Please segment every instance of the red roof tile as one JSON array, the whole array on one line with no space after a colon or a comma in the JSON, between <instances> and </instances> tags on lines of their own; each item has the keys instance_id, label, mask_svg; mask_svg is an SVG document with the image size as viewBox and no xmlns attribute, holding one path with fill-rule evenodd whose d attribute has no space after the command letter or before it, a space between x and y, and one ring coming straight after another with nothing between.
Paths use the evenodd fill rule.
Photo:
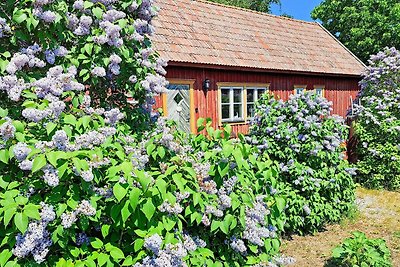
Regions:
<instances>
[{"instance_id":1,"label":"red roof tile","mask_svg":"<svg viewBox=\"0 0 400 267\"><path fill-rule=\"evenodd\" d=\"M333 36L318 23L302 21L213 3L202 0L156 0L157 5L161 10L154 22L156 33L152 38L156 49L164 59L175 62L180 62L232 66L244 67L261 69L351 75L360 75L366 67Z\"/></svg>"}]
</instances>

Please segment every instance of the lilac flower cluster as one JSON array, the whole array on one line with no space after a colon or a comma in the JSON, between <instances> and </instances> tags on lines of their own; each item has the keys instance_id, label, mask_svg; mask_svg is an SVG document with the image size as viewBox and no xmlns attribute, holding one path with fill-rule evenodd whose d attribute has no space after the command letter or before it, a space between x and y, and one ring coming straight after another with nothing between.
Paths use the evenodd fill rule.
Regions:
<instances>
[{"instance_id":1,"label":"lilac flower cluster","mask_svg":"<svg viewBox=\"0 0 400 267\"><path fill-rule=\"evenodd\" d=\"M87 149L91 149L104 143L107 137L114 135L116 133L116 129L112 127L104 127L102 128L101 128L97 131L93 130L76 137L74 146L73 150Z\"/></svg>"},{"instance_id":2,"label":"lilac flower cluster","mask_svg":"<svg viewBox=\"0 0 400 267\"><path fill-rule=\"evenodd\" d=\"M158 94L162 93L166 91L166 87L168 86L168 82L165 78L165 77L158 74L147 74L146 78L141 83L142 87L148 92L150 93L154 93Z\"/></svg>"},{"instance_id":3,"label":"lilac flower cluster","mask_svg":"<svg viewBox=\"0 0 400 267\"><path fill-rule=\"evenodd\" d=\"M230 240L230 247L235 251L245 256L247 253L247 248L243 240L241 239L235 238L237 237L232 237Z\"/></svg>"},{"instance_id":4,"label":"lilac flower cluster","mask_svg":"<svg viewBox=\"0 0 400 267\"><path fill-rule=\"evenodd\" d=\"M246 225L245 229L243 233L243 239L247 240L251 243L260 247L264 246L264 238L275 238L277 229L275 227L266 225L266 216L270 214L270 211L267 206L263 199L265 196L257 196L252 208L246 208L246 215L245 219Z\"/></svg>"},{"instance_id":5,"label":"lilac flower cluster","mask_svg":"<svg viewBox=\"0 0 400 267\"><path fill-rule=\"evenodd\" d=\"M45 57L47 62L52 65L55 63L56 59L56 57L64 57L68 54L68 50L65 47L61 46L53 50L46 50L45 53Z\"/></svg>"},{"instance_id":6,"label":"lilac flower cluster","mask_svg":"<svg viewBox=\"0 0 400 267\"><path fill-rule=\"evenodd\" d=\"M113 126L125 117L123 113L117 108L115 108L105 112L104 111L105 123L109 124Z\"/></svg>"},{"instance_id":7,"label":"lilac flower cluster","mask_svg":"<svg viewBox=\"0 0 400 267\"><path fill-rule=\"evenodd\" d=\"M44 262L47 255L49 251L49 247L52 245L51 236L49 232L46 228L48 224L54 220L56 216L52 206L48 205L44 203L41 203L42 208L40 214L41 219L38 221L34 221L29 223L27 231L23 235L17 234L15 247L13 249L13 253L16 257L20 258L24 258L30 255L32 255L35 261L40 264L40 263Z\"/></svg>"},{"instance_id":8,"label":"lilac flower cluster","mask_svg":"<svg viewBox=\"0 0 400 267\"><path fill-rule=\"evenodd\" d=\"M42 169L44 173L42 177L45 183L51 187L54 187L59 185L59 181L60 177L59 178L58 170L54 168L54 167L50 165L47 165Z\"/></svg>"},{"instance_id":9,"label":"lilac flower cluster","mask_svg":"<svg viewBox=\"0 0 400 267\"><path fill-rule=\"evenodd\" d=\"M177 201L176 203L172 205L168 200L165 200L159 208L159 209L161 212L165 212L171 214L177 215L183 212L183 208Z\"/></svg>"},{"instance_id":10,"label":"lilac flower cluster","mask_svg":"<svg viewBox=\"0 0 400 267\"><path fill-rule=\"evenodd\" d=\"M0 135L3 141L6 141L10 139L14 138L15 133L16 129L12 123L12 121L10 118L6 117L4 118L5 122L4 121L0 126Z\"/></svg>"},{"instance_id":11,"label":"lilac flower cluster","mask_svg":"<svg viewBox=\"0 0 400 267\"><path fill-rule=\"evenodd\" d=\"M10 27L7 23L6 19L2 18L1 16L0 19L0 38L2 38L6 36L11 32L11 28Z\"/></svg>"},{"instance_id":12,"label":"lilac flower cluster","mask_svg":"<svg viewBox=\"0 0 400 267\"><path fill-rule=\"evenodd\" d=\"M148 256L143 259L141 263L136 263L133 267L164 267L168 266L175 267L183 267L187 266L182 259L188 254L188 251L182 243L178 243L174 245L172 244L166 244L165 248L161 249L162 242L162 238L157 234L146 238L144 243L144 247L149 250L154 254L152 257Z\"/></svg>"},{"instance_id":13,"label":"lilac flower cluster","mask_svg":"<svg viewBox=\"0 0 400 267\"><path fill-rule=\"evenodd\" d=\"M64 212L61 216L61 225L66 229L71 228L74 223L78 220L79 216L83 215L88 216L94 216L96 213L96 209L91 205L89 201L85 200L84 200L79 203L79 204L75 210L71 212Z\"/></svg>"},{"instance_id":14,"label":"lilac flower cluster","mask_svg":"<svg viewBox=\"0 0 400 267\"><path fill-rule=\"evenodd\" d=\"M120 73L120 65L119 65L122 61L122 60L118 55L114 54L110 56L109 61L110 59L110 64L108 66L109 71L114 75L119 75Z\"/></svg>"},{"instance_id":15,"label":"lilac flower cluster","mask_svg":"<svg viewBox=\"0 0 400 267\"><path fill-rule=\"evenodd\" d=\"M78 233L76 237L76 245L79 246L85 245L89 245L90 241L89 236L88 238L87 234L82 232L83 233Z\"/></svg>"},{"instance_id":16,"label":"lilac flower cluster","mask_svg":"<svg viewBox=\"0 0 400 267\"><path fill-rule=\"evenodd\" d=\"M43 11L43 7L53 2L53 0L37 0L33 2L33 9L32 13L37 17L42 20L46 23L53 23L56 21L57 17L58 14L54 12L49 10Z\"/></svg>"},{"instance_id":17,"label":"lilac flower cluster","mask_svg":"<svg viewBox=\"0 0 400 267\"><path fill-rule=\"evenodd\" d=\"M190 195L190 193L188 192L182 193L178 192L177 194L176 192L176 203L172 204L167 200L166 200L159 206L159 210L162 212L165 212L171 214L177 215L183 212L183 208L181 204L180 204L183 200L188 198Z\"/></svg>"},{"instance_id":18,"label":"lilac flower cluster","mask_svg":"<svg viewBox=\"0 0 400 267\"><path fill-rule=\"evenodd\" d=\"M13 152L16 159L21 162L22 161L24 161L32 150L31 147L30 149L26 143L18 142L14 147Z\"/></svg>"},{"instance_id":19,"label":"lilac flower cluster","mask_svg":"<svg viewBox=\"0 0 400 267\"><path fill-rule=\"evenodd\" d=\"M148 162L149 162L149 157L147 154L144 142L141 142L138 148L134 148L131 146L125 146L125 152L131 159L132 164L134 168L141 170L143 170Z\"/></svg>"},{"instance_id":20,"label":"lilac flower cluster","mask_svg":"<svg viewBox=\"0 0 400 267\"><path fill-rule=\"evenodd\" d=\"M42 99L46 99L49 103L48 107L45 109L27 108L23 110L22 115L27 119L34 122L39 122L49 117L58 118L64 110L66 106L64 102L59 99L63 92L75 90L76 91L81 91L85 88L83 85L73 80L76 74L76 67L70 67L67 73L63 73L63 70L61 66L56 66L49 69L46 77L35 81L30 84L29 87L33 87L38 98ZM16 101L16 96L11 95L9 91L9 97ZM8 76L4 76L3 80L7 78ZM19 87L28 87L27 85ZM14 78L14 83L17 82ZM6 83L10 85L10 82Z\"/></svg>"}]
</instances>

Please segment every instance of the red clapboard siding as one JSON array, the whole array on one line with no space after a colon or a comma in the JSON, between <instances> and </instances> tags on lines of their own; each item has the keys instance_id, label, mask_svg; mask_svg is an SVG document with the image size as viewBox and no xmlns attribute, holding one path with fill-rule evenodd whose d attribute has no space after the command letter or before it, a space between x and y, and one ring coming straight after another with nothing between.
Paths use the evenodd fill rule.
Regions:
<instances>
[{"instance_id":1,"label":"red clapboard siding","mask_svg":"<svg viewBox=\"0 0 400 267\"><path fill-rule=\"evenodd\" d=\"M219 115L217 83L229 82L230 83L255 83L270 84L270 91L284 100L287 100L292 93L295 85L307 85L307 90L313 90L315 85L325 85L325 96L328 100L333 102L333 113L345 117L348 110L351 104L350 99L355 99L360 88L358 84L360 77L333 76L294 74L259 72L236 70L231 70L204 68L196 67L169 66L167 69L167 79L186 80L195 80L194 89L194 104L198 112L195 113L195 121L199 118L212 118L214 127L219 127L218 122ZM249 126L244 123L242 124L232 124L233 133L247 133ZM202 84L205 79L211 80L211 89L205 94L202 89ZM163 105L161 96L156 98L156 108L161 107Z\"/></svg>"}]
</instances>

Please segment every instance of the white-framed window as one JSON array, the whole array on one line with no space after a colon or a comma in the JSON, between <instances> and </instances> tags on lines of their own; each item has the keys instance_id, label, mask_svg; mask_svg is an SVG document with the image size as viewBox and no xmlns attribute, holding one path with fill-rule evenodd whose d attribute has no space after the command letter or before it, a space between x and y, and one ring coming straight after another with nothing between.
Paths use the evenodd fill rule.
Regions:
<instances>
[{"instance_id":1,"label":"white-framed window","mask_svg":"<svg viewBox=\"0 0 400 267\"><path fill-rule=\"evenodd\" d=\"M235 84L233 85L222 85L218 87L219 91L219 96L220 122L231 123L239 122L238 123L247 121L247 119L254 117L254 110L256 102L261 98L263 94L269 90L269 84L264 86L258 85L247 85Z\"/></svg>"},{"instance_id":2,"label":"white-framed window","mask_svg":"<svg viewBox=\"0 0 400 267\"><path fill-rule=\"evenodd\" d=\"M322 85L318 85L314 86L314 91L317 95L321 97L325 97L325 87Z\"/></svg>"},{"instance_id":3,"label":"white-framed window","mask_svg":"<svg viewBox=\"0 0 400 267\"><path fill-rule=\"evenodd\" d=\"M246 96L247 102L247 118L251 118L254 117L255 113L255 105L256 103L268 89L267 87L246 87L246 92L247 98Z\"/></svg>"},{"instance_id":4,"label":"white-framed window","mask_svg":"<svg viewBox=\"0 0 400 267\"><path fill-rule=\"evenodd\" d=\"M306 90L307 86L305 85L297 85L295 86L294 87L294 94L299 94L303 92L303 94Z\"/></svg>"},{"instance_id":5,"label":"white-framed window","mask_svg":"<svg viewBox=\"0 0 400 267\"><path fill-rule=\"evenodd\" d=\"M244 87L236 87L231 86L231 87L220 87L221 95L221 104L220 102L221 110L221 122L235 122L244 121L245 118L244 113Z\"/></svg>"}]
</instances>

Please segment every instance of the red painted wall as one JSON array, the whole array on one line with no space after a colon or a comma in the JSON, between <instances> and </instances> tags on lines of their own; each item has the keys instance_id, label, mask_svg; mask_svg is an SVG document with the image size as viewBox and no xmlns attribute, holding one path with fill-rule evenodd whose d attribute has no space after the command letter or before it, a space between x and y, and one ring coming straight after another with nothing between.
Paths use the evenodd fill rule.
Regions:
<instances>
[{"instance_id":1,"label":"red painted wall","mask_svg":"<svg viewBox=\"0 0 400 267\"><path fill-rule=\"evenodd\" d=\"M215 127L217 127L218 119L218 104L217 83L223 82L242 83L270 83L270 91L282 98L285 101L293 92L294 85L307 85L308 90L314 89L314 85L325 85L325 96L328 100L333 102L333 113L345 117L347 111L351 104L350 97L355 98L360 88L358 84L360 78L350 77L321 76L309 75L276 73L256 72L190 67L167 66L167 79L191 79L196 81L194 85L194 104L198 111L195 115L195 119L208 117L212 119ZM247 133L248 129L248 125L244 124L238 125L233 125L233 132ZM202 83L207 77L211 82L211 89L205 94L202 90ZM156 107L161 107L163 103L161 98L157 96L157 102Z\"/></svg>"}]
</instances>

